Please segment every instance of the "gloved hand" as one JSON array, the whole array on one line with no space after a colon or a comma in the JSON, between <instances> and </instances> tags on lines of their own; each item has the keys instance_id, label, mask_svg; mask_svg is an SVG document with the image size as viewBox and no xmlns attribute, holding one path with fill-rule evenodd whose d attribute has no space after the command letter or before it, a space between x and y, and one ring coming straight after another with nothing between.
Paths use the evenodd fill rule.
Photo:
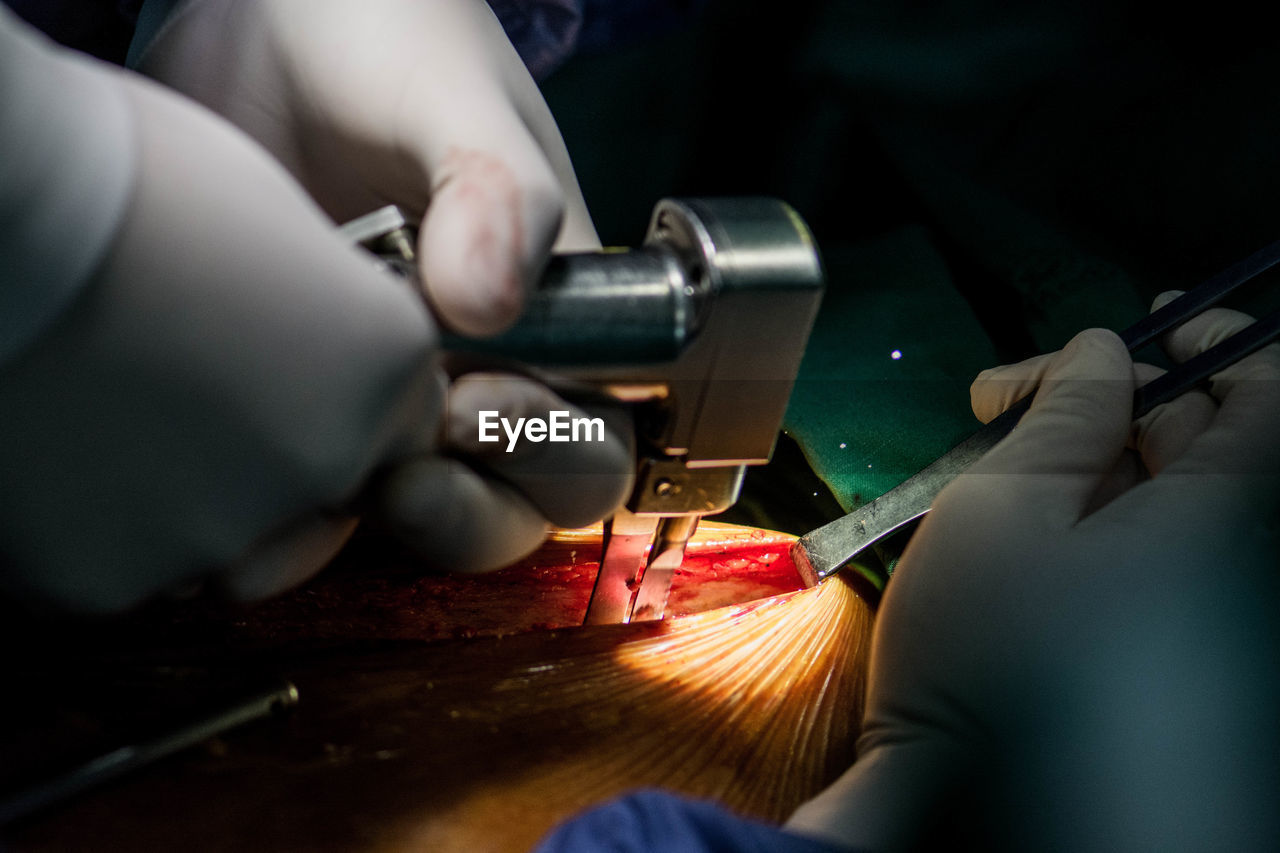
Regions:
<instances>
[{"instance_id":1,"label":"gloved hand","mask_svg":"<svg viewBox=\"0 0 1280 853\"><path fill-rule=\"evenodd\" d=\"M973 387L974 411L987 420L1038 384L1034 406L1008 438L943 491L907 549L884 596L875 630L864 728L857 762L836 784L797 811L788 827L871 851L979 843L982 848L1092 850L1275 850L1280 831L1275 803L1280 791L1280 730L1273 719L1280 704L1280 653L1277 520L1280 506L1280 347L1271 346L1214 377L1209 393L1195 391L1130 424L1135 372L1148 379L1154 368L1134 365L1114 334L1090 330L1053 356L983 374ZM1240 313L1214 309L1171 333L1164 345L1181 362L1248 323Z\"/></svg>"},{"instance_id":2,"label":"gloved hand","mask_svg":"<svg viewBox=\"0 0 1280 853\"><path fill-rule=\"evenodd\" d=\"M562 252L599 247L559 132L535 85L484 0L367 0L356 4L307 0L192 0L180 6L139 60L138 69L216 110L260 141L287 167L338 224L393 202L422 218L418 252L425 289L439 319L457 331L478 336L499 331L517 318L526 290L536 281L553 246Z\"/></svg>"},{"instance_id":3,"label":"gloved hand","mask_svg":"<svg viewBox=\"0 0 1280 853\"><path fill-rule=\"evenodd\" d=\"M376 470L387 469L372 503L392 513L446 505L448 512L408 518L418 546L456 568L492 568L517 558L541 542L547 522L577 525L609 512L626 492L631 460L625 442L610 436L585 453L576 445L538 445L522 462L471 460L453 441L477 410L537 405L575 411L538 386L516 380L467 384L444 413L445 378L436 364L437 330L418 297L336 236L330 222L283 169L247 137L207 111L132 74L96 67L90 72L124 93L137 146L136 177L127 214L101 267L63 316L19 356L0 368L0 555L0 584L11 594L76 610L118 611L157 593L215 579L243 598L265 596L316 571L342 543L354 523L349 506ZM546 471L566 467L579 474L548 485ZM50 64L70 61L48 50Z\"/></svg>"}]
</instances>

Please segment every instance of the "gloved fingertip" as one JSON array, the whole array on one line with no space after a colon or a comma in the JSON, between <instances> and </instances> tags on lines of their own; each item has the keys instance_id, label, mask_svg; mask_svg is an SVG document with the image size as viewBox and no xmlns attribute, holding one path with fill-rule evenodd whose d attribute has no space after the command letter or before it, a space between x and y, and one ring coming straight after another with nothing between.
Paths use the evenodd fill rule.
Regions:
<instances>
[{"instance_id":1,"label":"gloved fingertip","mask_svg":"<svg viewBox=\"0 0 1280 853\"><path fill-rule=\"evenodd\" d=\"M1043 376L1043 382L1052 385L1065 380L1070 385L1085 381L1091 383L1101 380L1126 380L1131 384L1133 380L1133 363L1123 342L1114 332L1104 329L1087 329L1077 334L1049 361Z\"/></svg>"},{"instance_id":2,"label":"gloved fingertip","mask_svg":"<svg viewBox=\"0 0 1280 853\"><path fill-rule=\"evenodd\" d=\"M1046 363L1044 357L1034 359L1011 365L1003 365L987 369L978 374L970 386L970 398L972 411L979 420L986 423L997 417L1020 398L1033 391L1038 383Z\"/></svg>"},{"instance_id":3,"label":"gloved fingertip","mask_svg":"<svg viewBox=\"0 0 1280 853\"><path fill-rule=\"evenodd\" d=\"M976 386L999 379L1003 374L1007 373L1011 369L1012 365L1000 365L982 370L974 379L971 387Z\"/></svg>"},{"instance_id":4,"label":"gloved fingertip","mask_svg":"<svg viewBox=\"0 0 1280 853\"><path fill-rule=\"evenodd\" d=\"M1178 290L1170 290L1158 294L1154 299L1151 306L1151 312L1158 310L1171 302L1180 296L1183 295L1184 291Z\"/></svg>"},{"instance_id":5,"label":"gloved fingertip","mask_svg":"<svg viewBox=\"0 0 1280 853\"><path fill-rule=\"evenodd\" d=\"M515 321L524 304L525 284L519 259L519 223L513 221L511 212L498 209L481 198L482 192L465 189L459 192L447 193L435 201L420 235L421 272L426 294L441 321L457 332L475 337L498 333Z\"/></svg>"},{"instance_id":6,"label":"gloved fingertip","mask_svg":"<svg viewBox=\"0 0 1280 853\"><path fill-rule=\"evenodd\" d=\"M1116 333L1107 329L1093 328L1084 330L1073 337L1064 347L1057 361L1068 361L1095 356L1111 357L1127 351L1123 342Z\"/></svg>"},{"instance_id":7,"label":"gloved fingertip","mask_svg":"<svg viewBox=\"0 0 1280 853\"><path fill-rule=\"evenodd\" d=\"M527 294L542 271L563 216L564 197L552 178L534 174L539 170L516 170L500 157L483 151L454 150L447 158L444 170L448 177L436 188L421 231L419 248L426 291L442 320L458 332L474 336L493 335L509 327L519 316Z\"/></svg>"},{"instance_id":8,"label":"gloved fingertip","mask_svg":"<svg viewBox=\"0 0 1280 853\"><path fill-rule=\"evenodd\" d=\"M549 522L561 527L582 527L611 513L631 494L635 471L633 440L634 428L629 410L612 406L580 407L562 400L545 386L522 377L492 373L472 373L457 378L450 387L445 447L517 489ZM549 435L546 441L521 437L520 426L530 419L560 430L559 436Z\"/></svg>"},{"instance_id":9,"label":"gloved fingertip","mask_svg":"<svg viewBox=\"0 0 1280 853\"><path fill-rule=\"evenodd\" d=\"M534 551L547 535L546 521L511 488L500 481L487 479L456 460L434 457L424 457L403 462L381 482L377 499L380 518L404 543L417 551L426 565L443 570L466 573L490 571L508 565Z\"/></svg>"},{"instance_id":10,"label":"gloved fingertip","mask_svg":"<svg viewBox=\"0 0 1280 853\"><path fill-rule=\"evenodd\" d=\"M1007 395L993 385L993 381L980 378L971 385L970 392L971 409L976 418L983 423L987 423L999 415L1007 406L1004 399Z\"/></svg>"}]
</instances>

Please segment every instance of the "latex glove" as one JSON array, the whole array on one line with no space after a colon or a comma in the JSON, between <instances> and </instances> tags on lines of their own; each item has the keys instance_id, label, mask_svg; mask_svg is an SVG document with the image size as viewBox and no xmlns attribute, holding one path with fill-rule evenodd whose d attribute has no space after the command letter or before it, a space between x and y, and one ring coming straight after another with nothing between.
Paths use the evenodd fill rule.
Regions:
<instances>
[{"instance_id":1,"label":"latex glove","mask_svg":"<svg viewBox=\"0 0 1280 853\"><path fill-rule=\"evenodd\" d=\"M115 612L159 593L215 579L239 597L261 597L315 572L343 542L354 523L349 504L384 466L396 485L375 493L375 504L451 485L439 468L458 453L444 427L445 379L437 364L437 332L419 297L398 281L374 271L368 258L336 237L328 220L284 170L252 141L214 115L134 75L95 66L94 73L124 94L137 144L136 176L128 213L94 279L53 327L0 370L0 551L4 559L0 580L8 593L76 610ZM533 474L478 462L464 473L468 491L441 516L414 519L417 545L440 559L458 560L458 536L482 543L459 568L497 567L532 549L543 537L547 522L578 523L609 512L626 491L630 460L624 442L610 437L587 455L569 445L549 446ZM543 405L569 409L539 387L513 380L464 393L451 420L479 407L507 411L534 395ZM546 469L573 462L586 484L559 499L547 498ZM51 66L68 60L48 51Z\"/></svg>"},{"instance_id":2,"label":"latex glove","mask_svg":"<svg viewBox=\"0 0 1280 853\"><path fill-rule=\"evenodd\" d=\"M612 512L630 495L634 470L633 425L628 411L611 405L580 408L568 404L540 384L521 378L492 374L471 374L460 377L450 386L443 435L444 454L418 456L393 469L380 485L378 501L381 516L398 535L444 570L477 571L505 566L530 552L545 539L548 521L562 527L582 527ZM503 427L498 442L480 442L480 412L497 412L512 425L522 418L548 420L552 412L560 411L567 420L599 418L604 428L597 439L561 443L520 439L512 445Z\"/></svg>"},{"instance_id":3,"label":"latex glove","mask_svg":"<svg viewBox=\"0 0 1280 853\"><path fill-rule=\"evenodd\" d=\"M477 335L495 332L516 320L526 291L537 279L553 246L560 251L589 250L599 245L558 130L532 79L484 0L365 0L357 4L303 0L196 0L183 4L140 58L139 69L213 108L258 139L292 172L339 224L392 202L423 218L418 247L425 290L440 320L460 332Z\"/></svg>"},{"instance_id":4,"label":"latex glove","mask_svg":"<svg viewBox=\"0 0 1280 853\"><path fill-rule=\"evenodd\" d=\"M1034 405L1009 438L944 490L909 545L883 598L874 637L864 730L856 763L836 784L799 810L788 826L869 851L978 844L981 848L1092 850L1275 850L1280 831L1275 803L1280 791L1280 730L1273 719L1280 700L1276 520L1280 507L1280 351L1273 345L1215 377L1209 394L1196 392L1151 413L1136 427L1129 422L1135 370L1116 336L1091 330L1051 358L987 373L973 386L974 409L987 419L1039 382ZM1165 348L1180 362L1245 324L1243 315L1215 309L1171 334ZM1138 478L1125 448L1131 448L1155 476Z\"/></svg>"}]
</instances>

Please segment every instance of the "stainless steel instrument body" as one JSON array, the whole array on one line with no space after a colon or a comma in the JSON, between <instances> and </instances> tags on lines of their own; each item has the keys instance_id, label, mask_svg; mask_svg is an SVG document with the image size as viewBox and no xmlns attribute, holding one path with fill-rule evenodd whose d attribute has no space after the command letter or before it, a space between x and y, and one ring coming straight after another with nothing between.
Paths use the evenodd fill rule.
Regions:
<instances>
[{"instance_id":1,"label":"stainless steel instrument body","mask_svg":"<svg viewBox=\"0 0 1280 853\"><path fill-rule=\"evenodd\" d=\"M785 203L767 198L718 199L666 199L656 204L642 248L552 257L518 324L502 335L482 341L449 337L445 348L478 365L509 366L537 376L567 395L601 396L635 406L638 451L635 488L625 508L607 521L601 567L587 616L588 624L662 618L671 579L700 517L725 510L736 501L746 467L769 461L823 290L823 274L816 244L802 219ZM342 228L348 238L369 248L400 273L416 278L414 229L396 208L385 208Z\"/></svg>"}]
</instances>

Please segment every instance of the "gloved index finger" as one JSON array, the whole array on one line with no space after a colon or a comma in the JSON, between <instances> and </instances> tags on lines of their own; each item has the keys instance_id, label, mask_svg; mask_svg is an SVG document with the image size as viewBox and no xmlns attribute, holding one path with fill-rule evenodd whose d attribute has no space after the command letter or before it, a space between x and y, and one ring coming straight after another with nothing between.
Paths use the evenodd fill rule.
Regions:
<instances>
[{"instance_id":1,"label":"gloved index finger","mask_svg":"<svg viewBox=\"0 0 1280 853\"><path fill-rule=\"evenodd\" d=\"M1123 344L1114 333L1092 329L1078 335L1051 361L1029 411L1010 435L970 469L962 479L989 493L990 476L1008 477L1004 487L1019 504L1033 504L1062 513L1068 525L1079 518L1125 448L1130 431L1133 388L1133 364Z\"/></svg>"},{"instance_id":2,"label":"gloved index finger","mask_svg":"<svg viewBox=\"0 0 1280 853\"><path fill-rule=\"evenodd\" d=\"M1215 396L1220 394L1220 404L1211 423L1176 463L1165 470L1171 474L1242 474L1275 478L1280 476L1280 397L1280 346L1274 344L1240 361L1233 369L1230 381L1216 380L1212 384Z\"/></svg>"},{"instance_id":3,"label":"gloved index finger","mask_svg":"<svg viewBox=\"0 0 1280 853\"><path fill-rule=\"evenodd\" d=\"M538 278L562 227L568 198L580 199L576 184L566 187L569 178L557 173L542 141L534 136L518 102L519 98L540 98L534 86L515 92L506 77L524 70L496 20L485 4L435 3L421 11L406 11L402 24L438 52L431 64L417 64L407 70L399 113L395 116L399 146L427 197L419 238L420 263L426 292L441 319L454 330L471 335L493 334L509 326L518 316L526 292ZM446 42L428 37L447 23L454 37ZM557 151L556 162L567 164L568 156ZM446 78L438 73L441 66L454 72ZM541 135L558 140L558 135L549 130Z\"/></svg>"},{"instance_id":4,"label":"gloved index finger","mask_svg":"<svg viewBox=\"0 0 1280 853\"><path fill-rule=\"evenodd\" d=\"M1057 354L1049 353L1030 358L1016 364L1004 365L982 371L975 379L970 388L971 406L976 417L985 424L990 422L1038 387Z\"/></svg>"},{"instance_id":5,"label":"gloved index finger","mask_svg":"<svg viewBox=\"0 0 1280 853\"><path fill-rule=\"evenodd\" d=\"M1221 403L1210 425L1187 450L1181 459L1169 469L1170 473L1242 473L1280 475L1280 402L1280 345L1271 344L1213 375L1209 384L1210 393ZM1176 362L1185 363L1247 329L1255 322L1249 315L1229 309L1215 308L1193 318L1164 337L1161 345ZM1178 295L1173 291L1156 297L1156 308Z\"/></svg>"},{"instance_id":6,"label":"gloved index finger","mask_svg":"<svg viewBox=\"0 0 1280 853\"><path fill-rule=\"evenodd\" d=\"M449 395L445 448L468 459L474 466L511 484L553 524L574 528L597 520L613 511L630 493L634 468L630 414L624 409L586 411L561 399L543 385L515 376L496 374L466 374L453 383Z\"/></svg>"}]
</instances>

